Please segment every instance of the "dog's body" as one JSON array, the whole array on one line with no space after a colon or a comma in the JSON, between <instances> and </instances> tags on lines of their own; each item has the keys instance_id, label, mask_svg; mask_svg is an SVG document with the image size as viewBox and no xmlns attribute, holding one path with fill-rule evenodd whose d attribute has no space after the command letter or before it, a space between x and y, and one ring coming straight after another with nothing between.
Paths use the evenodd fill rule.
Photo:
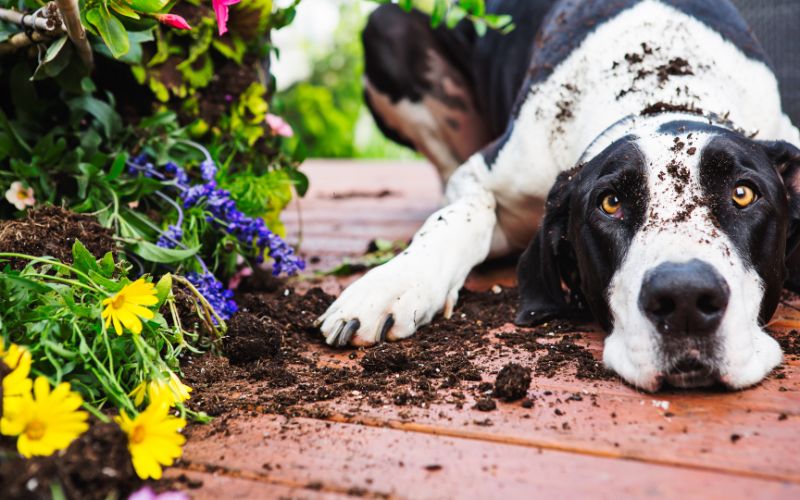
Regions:
<instances>
[{"instance_id":1,"label":"dog's body","mask_svg":"<svg viewBox=\"0 0 800 500\"><path fill-rule=\"evenodd\" d=\"M781 361L780 347L758 324L773 314L783 282L789 225L794 210L776 185L799 163L800 134L782 110L777 81L760 47L733 6L726 0L564 0L556 2L532 2L519 9L541 9L543 4L555 3L540 26L520 26L515 40L489 40L483 51L488 68L507 54L512 61L529 60L527 73L511 68L496 77L496 85L464 77L464 61L452 55L465 35L426 32L418 17L405 17L391 6L374 13L365 33L368 102L386 134L425 153L447 181L448 206L431 216L403 254L354 283L319 320L329 343L365 345L408 337L440 311L450 314L469 270L488 257L521 251L539 231L520 263L521 324L531 324L587 307L608 331L604 362L636 386L654 390L664 381L683 386L702 385L718 380L735 389L756 383ZM404 59L418 65L418 73L409 75L380 58L398 47L386 41L387 31L402 29L417 35L402 42ZM666 282L698 293L694 303L687 305L654 290ZM736 203L754 192L759 198L734 213L718 202L733 192ZM677 312L664 313L663 303L677 301ZM754 223L742 219L744 213L756 214ZM760 233L742 238L739 229ZM501 134L498 125L505 114L506 128ZM681 269L661 277L674 264ZM517 86L514 103L507 95Z\"/></svg>"}]
</instances>

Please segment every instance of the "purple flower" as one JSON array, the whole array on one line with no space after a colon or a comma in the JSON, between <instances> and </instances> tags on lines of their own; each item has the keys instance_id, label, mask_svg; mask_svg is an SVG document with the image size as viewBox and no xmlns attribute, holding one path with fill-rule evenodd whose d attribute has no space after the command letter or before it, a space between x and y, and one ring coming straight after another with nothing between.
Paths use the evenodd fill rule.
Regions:
<instances>
[{"instance_id":1,"label":"purple flower","mask_svg":"<svg viewBox=\"0 0 800 500\"><path fill-rule=\"evenodd\" d=\"M183 236L182 228L178 225L169 225L166 231L162 233L157 242L156 245L163 248L167 248L171 249L176 247L181 240Z\"/></svg>"},{"instance_id":2,"label":"purple flower","mask_svg":"<svg viewBox=\"0 0 800 500\"><path fill-rule=\"evenodd\" d=\"M200 165L201 175L204 181L213 181L215 178L218 170L216 164L210 158L203 161Z\"/></svg>"},{"instance_id":3,"label":"purple flower","mask_svg":"<svg viewBox=\"0 0 800 500\"><path fill-rule=\"evenodd\" d=\"M179 187L185 188L189 183L189 178L184 169L173 162L170 161L165 164L164 169L167 173L169 173L173 175Z\"/></svg>"},{"instance_id":4,"label":"purple flower","mask_svg":"<svg viewBox=\"0 0 800 500\"><path fill-rule=\"evenodd\" d=\"M222 283L218 281L214 275L208 272L202 274L191 272L185 276L203 296L222 319L227 320L239 309L236 303L232 300L233 292L223 287Z\"/></svg>"}]
</instances>

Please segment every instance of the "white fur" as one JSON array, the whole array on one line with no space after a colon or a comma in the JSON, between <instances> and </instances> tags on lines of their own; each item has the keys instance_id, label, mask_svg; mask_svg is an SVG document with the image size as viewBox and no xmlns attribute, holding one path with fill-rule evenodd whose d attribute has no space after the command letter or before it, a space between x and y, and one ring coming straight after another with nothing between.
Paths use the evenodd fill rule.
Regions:
<instances>
[{"instance_id":1,"label":"white fur","mask_svg":"<svg viewBox=\"0 0 800 500\"><path fill-rule=\"evenodd\" d=\"M649 144L642 146L658 165L659 140L651 131L668 116L639 118L643 108L658 101L692 105L706 112L724 116L761 139L784 139L800 146L800 133L782 112L776 79L765 64L749 59L712 29L683 13L656 0L646 0L597 27L546 79L529 90L510 135L489 171L480 155L475 155L455 173L448 183L448 196L453 204L429 218L405 253L351 285L321 318L323 335L330 338L342 321L358 318L362 324L352 343L373 344L386 315L391 312L397 321L390 338L407 337L445 307L451 308L469 270L488 255L523 248L535 230L542 204L558 173L573 167L584 154L589 158L625 134L650 129ZM650 324L644 325L636 299L645 268L666 259L701 257L712 262L731 284L731 311L722 322L727 341L720 364L727 385L741 387L757 382L780 360L780 348L755 324L762 285L722 234L708 244L696 244L691 237L708 232L700 209L680 231L646 231L638 234L613 288L612 307L619 326L606 341L605 362L630 382L651 389L661 369L654 356L657 349ZM639 66L648 71L679 56L689 61L694 75L672 76L661 85L653 74L635 82L624 54L641 53L643 41L654 50ZM567 103L573 118L558 120L557 115ZM720 258L726 249L731 251L731 259ZM621 90L636 88L618 99ZM667 217L669 208L664 208L659 217ZM425 134L433 124L417 130ZM631 117L607 129L626 116Z\"/></svg>"},{"instance_id":2,"label":"white fur","mask_svg":"<svg viewBox=\"0 0 800 500\"><path fill-rule=\"evenodd\" d=\"M763 295L763 284L759 276L743 258L724 232L714 227L709 207L697 204L688 217L678 215L703 197L699 176L700 153L711 138L708 134L693 132L690 140L685 133L680 139L687 145L678 151L672 151L675 136L660 133L653 127L648 130L640 127L637 146L645 157L649 201L646 209L647 219L633 239L622 264L612 279L608 295L614 326L611 335L605 340L604 363L631 383L648 390L658 389L665 372L671 368L660 352L660 334L638 306L638 299L645 274L659 265L668 262L683 263L697 258L711 265L727 282L731 293L727 309L716 335L721 348L715 363L724 382L734 388L741 388L758 382L782 360L780 346L759 327L757 319ZM666 167L672 162L688 170L691 179L685 184L676 182ZM693 156L686 153L690 145L698 150ZM684 186L678 191L676 185Z\"/></svg>"},{"instance_id":3,"label":"white fur","mask_svg":"<svg viewBox=\"0 0 800 500\"><path fill-rule=\"evenodd\" d=\"M446 308L451 312L456 302L458 294L470 270L488 256L496 221L494 196L484 187L488 172L482 158L477 155L456 171L448 183L446 195L452 203L430 216L406 250L388 263L371 271L344 291L340 297L320 319L322 331L330 344L334 341L333 334L342 323L356 318L362 323L351 342L356 345L372 345L379 339L380 331L388 315L392 315L395 324L386 336L390 341L410 336L421 326L427 324L436 313Z\"/></svg>"}]
</instances>

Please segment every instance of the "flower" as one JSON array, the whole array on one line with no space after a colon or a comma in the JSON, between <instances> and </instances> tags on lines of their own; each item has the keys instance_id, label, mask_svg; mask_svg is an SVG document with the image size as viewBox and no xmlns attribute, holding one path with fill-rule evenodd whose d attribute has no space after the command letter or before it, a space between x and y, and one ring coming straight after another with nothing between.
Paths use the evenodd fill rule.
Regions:
<instances>
[{"instance_id":1,"label":"flower","mask_svg":"<svg viewBox=\"0 0 800 500\"><path fill-rule=\"evenodd\" d=\"M201 174L202 178L206 181L213 181L215 178L218 170L216 165L213 160L209 159L205 159L200 165Z\"/></svg>"},{"instance_id":2,"label":"flower","mask_svg":"<svg viewBox=\"0 0 800 500\"><path fill-rule=\"evenodd\" d=\"M220 37L229 30L227 28L227 23L229 16L229 6L239 3L240 0L212 0L212 5L216 15L219 33Z\"/></svg>"},{"instance_id":3,"label":"flower","mask_svg":"<svg viewBox=\"0 0 800 500\"><path fill-rule=\"evenodd\" d=\"M155 379L149 382L141 382L130 394L134 399L134 403L138 406L143 402L146 392L151 402L162 398L167 401L170 406L183 402L189 399L192 388L182 383L176 374L170 371L169 382L162 379Z\"/></svg>"},{"instance_id":4,"label":"flower","mask_svg":"<svg viewBox=\"0 0 800 500\"><path fill-rule=\"evenodd\" d=\"M136 335L142 332L142 324L140 318L152 319L156 316L153 311L145 307L157 304L156 290L154 285L141 278L126 286L113 296L103 300L102 304L107 307L101 312L107 329L112 322L117 335L122 335L122 325Z\"/></svg>"},{"instance_id":5,"label":"flower","mask_svg":"<svg viewBox=\"0 0 800 500\"><path fill-rule=\"evenodd\" d=\"M25 188L22 182L15 180L5 194L6 199L10 204L14 205L17 210L22 210L29 206L33 206L36 202L33 189L29 187Z\"/></svg>"},{"instance_id":6,"label":"flower","mask_svg":"<svg viewBox=\"0 0 800 500\"><path fill-rule=\"evenodd\" d=\"M294 136L292 127L282 118L278 116L273 114L267 113L266 117L265 119L272 132L273 135L281 136L286 137L290 137Z\"/></svg>"},{"instance_id":7,"label":"flower","mask_svg":"<svg viewBox=\"0 0 800 500\"><path fill-rule=\"evenodd\" d=\"M161 23L177 29L184 30L191 30L192 28L184 18L178 15L174 14L156 14L155 18Z\"/></svg>"},{"instance_id":8,"label":"flower","mask_svg":"<svg viewBox=\"0 0 800 500\"><path fill-rule=\"evenodd\" d=\"M170 491L157 494L149 487L145 486L135 492L128 497L128 500L189 500L189 496L186 493L178 491Z\"/></svg>"},{"instance_id":9,"label":"flower","mask_svg":"<svg viewBox=\"0 0 800 500\"><path fill-rule=\"evenodd\" d=\"M192 272L187 274L186 277L197 289L209 303L219 316L224 320L229 319L238 309L237 305L232 299L233 295L233 291L224 288L221 282L217 280L215 276L209 272L202 274Z\"/></svg>"},{"instance_id":10,"label":"flower","mask_svg":"<svg viewBox=\"0 0 800 500\"><path fill-rule=\"evenodd\" d=\"M181 454L181 447L185 441L185 437L178 432L187 424L184 419L169 415L170 406L165 399L157 399L150 402L149 406L135 418L131 418L123 411L115 420L123 431L128 435L128 448L131 455L134 468L138 476L143 479L151 478L160 479L162 475L162 466L170 466Z\"/></svg>"},{"instance_id":11,"label":"flower","mask_svg":"<svg viewBox=\"0 0 800 500\"><path fill-rule=\"evenodd\" d=\"M88 429L88 412L77 410L83 403L81 396L77 393L70 390L70 383L61 383L51 392L50 384L44 376L38 376L33 385L33 394L29 393L22 397L19 406L11 416L4 415L0 425L0 433L11 436L18 436L17 447L20 454L27 458L35 455L48 456L69 446L71 442Z\"/></svg>"},{"instance_id":12,"label":"flower","mask_svg":"<svg viewBox=\"0 0 800 500\"><path fill-rule=\"evenodd\" d=\"M32 381L28 378L31 366L31 355L28 350L13 343L6 349L0 341L0 362L4 363L11 371L2 380L2 405L0 405L0 419L10 419L18 412L25 396L30 394L32 387ZM0 429L2 429L2 420L0 420Z\"/></svg>"},{"instance_id":13,"label":"flower","mask_svg":"<svg viewBox=\"0 0 800 500\"><path fill-rule=\"evenodd\" d=\"M171 249L176 247L182 238L183 234L182 228L177 225L169 225L167 230L163 232L157 241L156 245L163 248L169 248Z\"/></svg>"}]
</instances>

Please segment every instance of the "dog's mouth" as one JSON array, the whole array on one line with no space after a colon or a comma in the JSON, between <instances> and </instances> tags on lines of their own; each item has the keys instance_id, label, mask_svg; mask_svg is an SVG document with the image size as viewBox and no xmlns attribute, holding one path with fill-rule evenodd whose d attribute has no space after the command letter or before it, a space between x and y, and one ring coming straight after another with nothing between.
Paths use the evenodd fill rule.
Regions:
<instances>
[{"instance_id":1,"label":"dog's mouth","mask_svg":"<svg viewBox=\"0 0 800 500\"><path fill-rule=\"evenodd\" d=\"M664 374L664 382L674 387L681 388L694 388L710 386L716 384L719 380L719 372L710 364L694 357L687 357L675 363L669 371Z\"/></svg>"}]
</instances>

